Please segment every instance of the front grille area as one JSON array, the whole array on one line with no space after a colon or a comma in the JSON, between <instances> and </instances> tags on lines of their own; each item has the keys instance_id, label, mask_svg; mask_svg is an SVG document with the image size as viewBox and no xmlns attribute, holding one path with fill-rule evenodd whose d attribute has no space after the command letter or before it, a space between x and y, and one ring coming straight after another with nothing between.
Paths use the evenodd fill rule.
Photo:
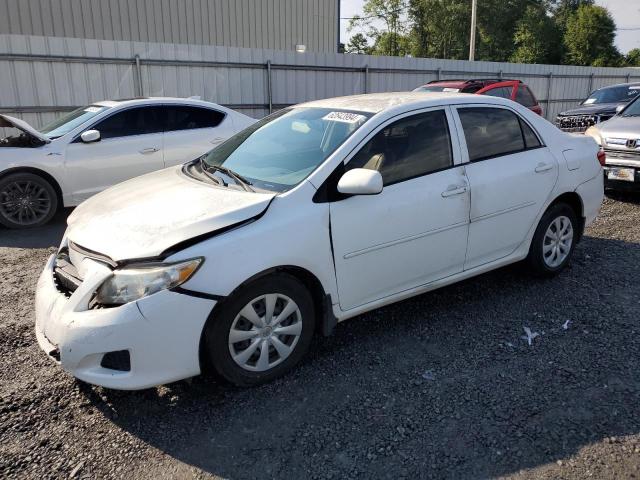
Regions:
<instances>
[{"instance_id":1,"label":"front grille area","mask_svg":"<svg viewBox=\"0 0 640 480\"><path fill-rule=\"evenodd\" d=\"M613 160L617 159L622 160L628 160L640 162L640 150L625 150L605 148L604 150L607 158Z\"/></svg>"},{"instance_id":2,"label":"front grille area","mask_svg":"<svg viewBox=\"0 0 640 480\"><path fill-rule=\"evenodd\" d=\"M56 258L53 272L54 282L58 291L69 297L80 285L82 281L77 271L76 267L72 264L68 254L66 251L61 251Z\"/></svg>"},{"instance_id":3,"label":"front grille area","mask_svg":"<svg viewBox=\"0 0 640 480\"><path fill-rule=\"evenodd\" d=\"M558 115L555 122L557 127L566 132L573 133L580 133L586 131L589 127L601 122L605 121L611 118L614 115L606 114L601 114L597 115Z\"/></svg>"},{"instance_id":4,"label":"front grille area","mask_svg":"<svg viewBox=\"0 0 640 480\"><path fill-rule=\"evenodd\" d=\"M122 350L118 351L114 351L106 353L103 357L100 364L104 368L125 372L131 370L130 354L128 350Z\"/></svg>"}]
</instances>

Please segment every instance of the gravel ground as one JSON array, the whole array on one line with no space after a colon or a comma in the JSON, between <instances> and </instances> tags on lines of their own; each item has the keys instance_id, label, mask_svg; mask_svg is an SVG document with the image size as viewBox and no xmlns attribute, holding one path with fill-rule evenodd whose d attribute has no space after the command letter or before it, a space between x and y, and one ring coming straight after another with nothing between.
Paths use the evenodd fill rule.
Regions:
<instances>
[{"instance_id":1,"label":"gravel ground","mask_svg":"<svg viewBox=\"0 0 640 480\"><path fill-rule=\"evenodd\" d=\"M640 295L640 197L607 198L601 215L576 250L572 265L554 280L533 280L516 265L364 315L339 325L332 337L316 340L304 364L288 377L259 388L241 391L207 376L140 392L116 392L79 383L47 359L37 346L33 330L33 294L38 274L62 232L64 215L51 227L27 234L0 230L0 353L4 362L0 374L0 477L7 478L345 478L636 478L640 476L640 332L638 319ZM540 334L530 347L522 338L524 326Z\"/></svg>"}]
</instances>

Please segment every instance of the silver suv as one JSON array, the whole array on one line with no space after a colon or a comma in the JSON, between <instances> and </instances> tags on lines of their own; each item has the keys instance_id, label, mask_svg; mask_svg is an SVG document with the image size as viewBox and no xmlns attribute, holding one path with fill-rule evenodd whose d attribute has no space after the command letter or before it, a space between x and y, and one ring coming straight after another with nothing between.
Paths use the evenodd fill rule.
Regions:
<instances>
[{"instance_id":1,"label":"silver suv","mask_svg":"<svg viewBox=\"0 0 640 480\"><path fill-rule=\"evenodd\" d=\"M606 188L621 190L640 190L640 96L625 106L619 107L617 115L605 122L590 127L585 133L593 137L606 154L605 175L605 184Z\"/></svg>"}]
</instances>

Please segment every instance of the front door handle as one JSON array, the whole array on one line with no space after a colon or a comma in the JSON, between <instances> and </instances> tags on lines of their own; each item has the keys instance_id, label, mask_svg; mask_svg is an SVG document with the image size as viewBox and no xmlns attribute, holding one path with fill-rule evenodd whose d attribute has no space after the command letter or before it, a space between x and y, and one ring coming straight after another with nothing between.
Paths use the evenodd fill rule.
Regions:
<instances>
[{"instance_id":1,"label":"front door handle","mask_svg":"<svg viewBox=\"0 0 640 480\"><path fill-rule=\"evenodd\" d=\"M148 147L150 148L146 148L139 151L139 153L144 154L148 154L158 152L156 151L160 150L154 147Z\"/></svg>"},{"instance_id":2,"label":"front door handle","mask_svg":"<svg viewBox=\"0 0 640 480\"><path fill-rule=\"evenodd\" d=\"M468 189L467 185L451 185L440 195L444 198L456 195L462 194L468 191Z\"/></svg>"},{"instance_id":3,"label":"front door handle","mask_svg":"<svg viewBox=\"0 0 640 480\"><path fill-rule=\"evenodd\" d=\"M540 162L535 169L535 172L538 173L542 173L552 169L554 165L550 164L546 164L542 162Z\"/></svg>"}]
</instances>

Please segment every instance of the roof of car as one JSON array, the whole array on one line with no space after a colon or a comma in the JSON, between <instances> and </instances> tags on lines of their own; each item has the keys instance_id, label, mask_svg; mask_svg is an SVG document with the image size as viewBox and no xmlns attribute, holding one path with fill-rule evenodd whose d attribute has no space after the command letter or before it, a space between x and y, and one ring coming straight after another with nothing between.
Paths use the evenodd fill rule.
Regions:
<instances>
[{"instance_id":1,"label":"roof of car","mask_svg":"<svg viewBox=\"0 0 640 480\"><path fill-rule=\"evenodd\" d=\"M139 104L140 103L145 104L164 103L168 102L173 103L179 103L187 105L191 105L214 106L222 108L221 106L212 102L205 101L198 98L161 97L138 97L132 98L100 101L92 103L95 105L110 107Z\"/></svg>"},{"instance_id":2,"label":"roof of car","mask_svg":"<svg viewBox=\"0 0 640 480\"><path fill-rule=\"evenodd\" d=\"M391 92L387 93L375 93L331 98L303 103L297 106L302 107L342 109L376 113L401 105L414 104L425 107L446 104L456 104L468 102L494 104L508 104L506 100L497 97L487 96L478 96L473 94L441 92Z\"/></svg>"},{"instance_id":3,"label":"roof of car","mask_svg":"<svg viewBox=\"0 0 640 480\"><path fill-rule=\"evenodd\" d=\"M629 87L636 86L640 86L640 82L630 82L628 83L623 83L611 85L604 86L597 89L595 90L601 90L611 88L628 86Z\"/></svg>"}]
</instances>

